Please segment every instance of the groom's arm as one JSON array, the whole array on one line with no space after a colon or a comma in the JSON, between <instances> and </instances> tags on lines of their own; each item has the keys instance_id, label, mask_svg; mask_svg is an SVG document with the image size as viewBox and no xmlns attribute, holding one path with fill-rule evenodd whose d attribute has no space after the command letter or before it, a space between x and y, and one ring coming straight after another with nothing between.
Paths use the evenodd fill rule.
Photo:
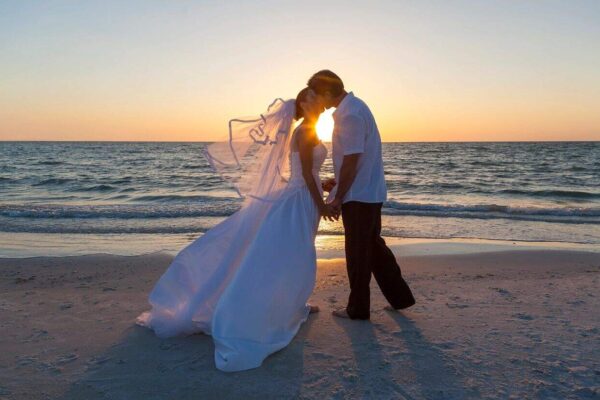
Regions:
<instances>
[{"instance_id":1,"label":"groom's arm","mask_svg":"<svg viewBox=\"0 0 600 400\"><path fill-rule=\"evenodd\" d=\"M338 186L334 201L334 206L341 206L343 200L348 191L352 185L356 176L357 170L357 166L359 158L362 153L353 153L355 154L344 155L343 162L341 168Z\"/></svg>"},{"instance_id":2,"label":"groom's arm","mask_svg":"<svg viewBox=\"0 0 600 400\"><path fill-rule=\"evenodd\" d=\"M360 157L364 150L366 134L366 128L364 120L360 116L351 114L340 120L340 142L344 156L340 172L338 186L333 203L331 204L339 210L347 193L351 188L357 173L357 168Z\"/></svg>"}]
</instances>

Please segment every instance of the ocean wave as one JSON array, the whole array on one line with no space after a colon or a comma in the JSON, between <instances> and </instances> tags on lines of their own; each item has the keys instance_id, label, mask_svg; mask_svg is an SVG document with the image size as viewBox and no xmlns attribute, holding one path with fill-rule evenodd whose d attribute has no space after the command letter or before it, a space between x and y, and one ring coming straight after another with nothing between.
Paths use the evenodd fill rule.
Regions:
<instances>
[{"instance_id":1,"label":"ocean wave","mask_svg":"<svg viewBox=\"0 0 600 400\"><path fill-rule=\"evenodd\" d=\"M577 172L582 171L586 171L589 169L584 166L572 166L568 169L571 171Z\"/></svg>"},{"instance_id":2,"label":"ocean wave","mask_svg":"<svg viewBox=\"0 0 600 400\"><path fill-rule=\"evenodd\" d=\"M167 203L186 202L207 202L224 201L211 196L201 195L144 195L131 198L132 201L147 202L163 202ZM225 198L225 201L235 201L236 199L229 198Z\"/></svg>"},{"instance_id":3,"label":"ocean wave","mask_svg":"<svg viewBox=\"0 0 600 400\"><path fill-rule=\"evenodd\" d=\"M98 184L100 185L95 185L87 187L74 189L72 190L76 191L93 192L91 191L102 192L108 192L112 191L117 190L117 187L111 185L105 184Z\"/></svg>"},{"instance_id":4,"label":"ocean wave","mask_svg":"<svg viewBox=\"0 0 600 400\"><path fill-rule=\"evenodd\" d=\"M131 183L133 178L130 176L127 176L111 181L110 184L116 185L120 184Z\"/></svg>"},{"instance_id":5,"label":"ocean wave","mask_svg":"<svg viewBox=\"0 0 600 400\"><path fill-rule=\"evenodd\" d=\"M0 205L0 217L16 218L63 219L92 219L96 218L115 219L193 218L202 217L226 217L237 211L242 204L239 198L200 196L175 196L193 201L164 204L161 199L175 197L171 195L164 196L141 196L155 199L156 203L152 204L79 205ZM493 204L476 204L472 205L408 203L389 201L384 204L382 214L392 216L416 216L446 218L485 219L507 219L581 224L592 223L600 223L600 208L547 208L523 207Z\"/></svg>"},{"instance_id":6,"label":"ocean wave","mask_svg":"<svg viewBox=\"0 0 600 400\"><path fill-rule=\"evenodd\" d=\"M158 206L160 205L91 205L87 206L45 205L10 205L0 206L0 216L12 218L61 219L93 219L97 218L118 219L139 219L201 217L227 217L239 209L239 202L232 200L214 200L210 203L204 204Z\"/></svg>"},{"instance_id":7,"label":"ocean wave","mask_svg":"<svg viewBox=\"0 0 600 400\"><path fill-rule=\"evenodd\" d=\"M183 226L179 227L167 226L128 226L124 225L114 226L92 226L70 225L37 225L33 226L13 225L1 227L0 232L25 233L69 234L97 234L101 235L112 234L195 234L207 232L211 227L193 226Z\"/></svg>"},{"instance_id":8,"label":"ocean wave","mask_svg":"<svg viewBox=\"0 0 600 400\"><path fill-rule=\"evenodd\" d=\"M36 183L32 184L32 186L39 186L56 185L60 185L73 181L73 179L67 178L49 178L51 179L46 179Z\"/></svg>"},{"instance_id":9,"label":"ocean wave","mask_svg":"<svg viewBox=\"0 0 600 400\"><path fill-rule=\"evenodd\" d=\"M191 169L195 170L202 169L206 169L207 167L207 165L195 164L187 164L180 167L183 169Z\"/></svg>"},{"instance_id":10,"label":"ocean wave","mask_svg":"<svg viewBox=\"0 0 600 400\"><path fill-rule=\"evenodd\" d=\"M58 165L65 164L67 163L63 161L53 160L44 160L42 161L38 161L37 164L40 165Z\"/></svg>"},{"instance_id":11,"label":"ocean wave","mask_svg":"<svg viewBox=\"0 0 600 400\"><path fill-rule=\"evenodd\" d=\"M107 223L91 224L73 224L37 223L25 225L12 222L0 225L0 232L39 234L52 234L115 235L155 234L159 236L166 235L184 235L191 240L205 233L221 220L220 218L215 220L205 220L201 223L186 223L179 225L162 224L136 225ZM558 242L589 245L598 244L598 237L581 235L577 236L560 234L556 236L546 237L537 230L532 236L519 236L513 237L511 232L495 233L473 231L469 233L463 232L459 233L441 230L409 230L399 229L395 226L382 226L382 235L387 237L433 239L478 239L528 242ZM342 227L326 226L319 227L318 236L336 236L342 238L344 234ZM45 242L55 239L45 238Z\"/></svg>"},{"instance_id":12,"label":"ocean wave","mask_svg":"<svg viewBox=\"0 0 600 400\"><path fill-rule=\"evenodd\" d=\"M556 198L579 199L600 199L600 193L584 191L568 190L532 190L510 189L502 190L498 192L502 194L517 195L528 196L541 197Z\"/></svg>"},{"instance_id":13,"label":"ocean wave","mask_svg":"<svg viewBox=\"0 0 600 400\"><path fill-rule=\"evenodd\" d=\"M384 204L383 215L404 215L438 217L470 218L487 219L497 219L499 218L508 219L538 221L571 223L600 223L600 208L558 208L518 207L494 204L454 205L410 203L404 203L393 201L389 201Z\"/></svg>"}]
</instances>

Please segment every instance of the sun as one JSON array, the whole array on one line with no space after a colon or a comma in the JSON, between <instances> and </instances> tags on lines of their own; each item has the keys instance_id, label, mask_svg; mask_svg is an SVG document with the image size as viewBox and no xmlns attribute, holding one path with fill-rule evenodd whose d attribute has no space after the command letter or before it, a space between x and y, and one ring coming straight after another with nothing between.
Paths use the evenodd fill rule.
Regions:
<instances>
[{"instance_id":1,"label":"sun","mask_svg":"<svg viewBox=\"0 0 600 400\"><path fill-rule=\"evenodd\" d=\"M319 139L325 142L330 142L332 138L333 131L334 125L334 121L332 115L335 109L331 107L331 109L326 110L320 115L316 124L316 129Z\"/></svg>"}]
</instances>

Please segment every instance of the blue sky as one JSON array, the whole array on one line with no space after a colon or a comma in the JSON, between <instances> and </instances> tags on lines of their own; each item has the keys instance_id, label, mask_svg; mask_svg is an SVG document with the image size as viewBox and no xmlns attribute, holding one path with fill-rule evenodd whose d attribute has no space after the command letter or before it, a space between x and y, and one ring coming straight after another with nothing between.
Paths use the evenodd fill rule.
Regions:
<instances>
[{"instance_id":1,"label":"blue sky","mask_svg":"<svg viewBox=\"0 0 600 400\"><path fill-rule=\"evenodd\" d=\"M222 134L228 118L259 113L274 97L294 97L314 71L328 67L341 75L347 86L372 107L385 140L600 140L600 1L383 1L363 2L341 1L227 1L0 1L0 140L209 140Z\"/></svg>"}]
</instances>

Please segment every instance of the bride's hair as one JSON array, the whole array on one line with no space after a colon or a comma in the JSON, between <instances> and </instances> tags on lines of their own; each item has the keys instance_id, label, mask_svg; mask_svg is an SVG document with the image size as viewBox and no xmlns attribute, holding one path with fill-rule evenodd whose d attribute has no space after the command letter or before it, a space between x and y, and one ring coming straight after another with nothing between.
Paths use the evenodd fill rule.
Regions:
<instances>
[{"instance_id":1,"label":"bride's hair","mask_svg":"<svg viewBox=\"0 0 600 400\"><path fill-rule=\"evenodd\" d=\"M301 106L301 103L305 101L311 89L309 87L305 87L307 88L302 89L297 95L295 102L295 119L298 120L304 117L304 112Z\"/></svg>"}]
</instances>

